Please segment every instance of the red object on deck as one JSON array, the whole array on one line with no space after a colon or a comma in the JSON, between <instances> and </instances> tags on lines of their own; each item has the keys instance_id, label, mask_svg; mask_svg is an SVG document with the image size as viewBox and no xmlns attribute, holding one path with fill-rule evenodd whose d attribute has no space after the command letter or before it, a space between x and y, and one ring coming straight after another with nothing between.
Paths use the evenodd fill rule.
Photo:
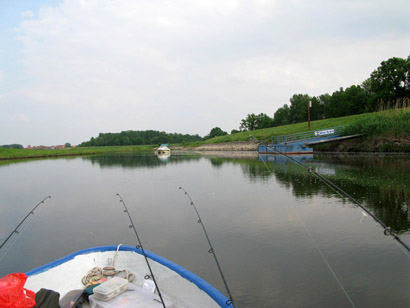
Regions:
<instances>
[{"instance_id":1,"label":"red object on deck","mask_svg":"<svg viewBox=\"0 0 410 308\"><path fill-rule=\"evenodd\" d=\"M36 305L35 298L35 292L31 291L24 288L25 283L28 277L25 273L13 273L6 276L0 279L0 308L31 308Z\"/></svg>"}]
</instances>

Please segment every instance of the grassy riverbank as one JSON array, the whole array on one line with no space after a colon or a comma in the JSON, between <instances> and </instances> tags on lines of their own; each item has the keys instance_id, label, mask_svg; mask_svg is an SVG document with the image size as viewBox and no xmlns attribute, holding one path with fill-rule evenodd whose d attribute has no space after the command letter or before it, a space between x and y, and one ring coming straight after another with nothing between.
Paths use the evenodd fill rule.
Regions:
<instances>
[{"instance_id":1,"label":"grassy riverbank","mask_svg":"<svg viewBox=\"0 0 410 308\"><path fill-rule=\"evenodd\" d=\"M410 108L404 109L397 109L357 115L335 118L313 121L311 121L311 130L318 130L343 125L348 125L352 127L346 133L350 135L360 133L371 136L390 134L401 136L405 134L410 134ZM204 141L203 144L243 141L248 141L252 137L260 141L269 140L274 136L284 135L308 131L308 122L302 122L293 124L251 131L246 131L234 134L217 137Z\"/></svg>"},{"instance_id":2,"label":"grassy riverbank","mask_svg":"<svg viewBox=\"0 0 410 308\"><path fill-rule=\"evenodd\" d=\"M404 109L396 109L370 114L364 114L360 120L352 123L345 131L345 135L363 134L363 138L348 140L342 142L338 142L325 144L315 147L315 150L341 152L403 152L410 153L410 108Z\"/></svg>"},{"instance_id":3,"label":"grassy riverbank","mask_svg":"<svg viewBox=\"0 0 410 308\"><path fill-rule=\"evenodd\" d=\"M311 130L318 130L343 125L347 125L350 127L345 131L345 135L363 134L363 138L325 144L313 147L315 150L345 152L410 152L410 108L404 108L350 116L337 118L314 121L311 122ZM303 122L294 124L252 131L241 132L236 134L217 137L205 141L201 144L214 144L230 142L248 141L255 139L259 141L270 141L272 137L282 135L297 133L307 131L308 126L308 122ZM192 146L198 146L201 145L197 143Z\"/></svg>"},{"instance_id":4,"label":"grassy riverbank","mask_svg":"<svg viewBox=\"0 0 410 308\"><path fill-rule=\"evenodd\" d=\"M314 150L325 151L348 152L410 152L410 108L397 109L330 119L320 120L311 122L311 130L318 130L343 125L350 125L346 131L346 135L363 134L363 138L331 143L315 146ZM102 154L112 152L137 151L152 151L157 145L142 145L140 146L115 146L93 147L80 147L57 150L44 150L10 149L0 148L0 160L11 159L21 159L86 155ZM245 131L234 134L217 137L200 142L191 143L183 146L190 148L194 148L203 145L226 143L231 143L233 148L229 150L235 150L235 143L253 140L261 142L268 141L275 136L297 133L307 131L308 122L294 124L252 131ZM236 148L241 151L243 144L240 144Z\"/></svg>"},{"instance_id":5,"label":"grassy riverbank","mask_svg":"<svg viewBox=\"0 0 410 308\"><path fill-rule=\"evenodd\" d=\"M153 145L143 145L141 146L117 146L95 147L80 147L63 149L55 150L40 150L18 149L12 149L0 148L0 160L9 159L21 159L36 158L55 157L74 156L87 155L102 154L111 152L138 151L152 151L154 147Z\"/></svg>"}]
</instances>

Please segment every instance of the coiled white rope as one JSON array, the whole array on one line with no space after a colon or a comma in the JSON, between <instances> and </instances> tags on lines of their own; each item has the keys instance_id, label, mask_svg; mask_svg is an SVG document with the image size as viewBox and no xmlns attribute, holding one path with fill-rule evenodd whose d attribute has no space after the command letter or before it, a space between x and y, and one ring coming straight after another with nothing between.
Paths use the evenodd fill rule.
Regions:
<instances>
[{"instance_id":1,"label":"coiled white rope","mask_svg":"<svg viewBox=\"0 0 410 308\"><path fill-rule=\"evenodd\" d=\"M97 283L101 282L102 279L107 278L109 279L117 275L122 272L125 272L125 278L130 282L134 281L135 276L133 273L129 273L128 269L115 269L115 265L118 255L119 248L123 245L119 244L117 247L112 266L107 266L102 268L100 267L95 267L90 270L81 280L83 284L86 288Z\"/></svg>"}]
</instances>

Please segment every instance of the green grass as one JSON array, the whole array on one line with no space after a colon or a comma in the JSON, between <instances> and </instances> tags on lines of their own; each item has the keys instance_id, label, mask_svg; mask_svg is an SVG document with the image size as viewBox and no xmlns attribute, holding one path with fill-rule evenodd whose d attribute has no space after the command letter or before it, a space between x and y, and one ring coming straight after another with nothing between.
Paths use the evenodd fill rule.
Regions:
<instances>
[{"instance_id":1,"label":"green grass","mask_svg":"<svg viewBox=\"0 0 410 308\"><path fill-rule=\"evenodd\" d=\"M386 111L383 111L372 114L364 114L360 121L357 121L351 124L346 130L346 134L356 134L360 133L364 135L369 137L380 136L388 136L401 137L410 135L410 108L406 108L402 109L394 109Z\"/></svg>"},{"instance_id":2,"label":"green grass","mask_svg":"<svg viewBox=\"0 0 410 308\"><path fill-rule=\"evenodd\" d=\"M320 120L315 121L311 121L311 130L317 130L344 125L348 125L352 128L345 134L357 134L372 135L383 134L387 132L398 134L410 134L410 108L398 109L343 117ZM308 131L308 121L299 123L281 126L257 130L240 132L235 134L222 136L206 140L202 144L242 141L249 141L252 136L259 141L269 140L274 136L284 135Z\"/></svg>"},{"instance_id":3,"label":"green grass","mask_svg":"<svg viewBox=\"0 0 410 308\"><path fill-rule=\"evenodd\" d=\"M274 136L284 135L308 131L308 121L304 122L281 126L251 131L247 131L241 132L235 134L222 136L209 139L203 142L204 144L215 143L227 142L242 141L249 141L251 136L260 141L267 140ZM327 119L315 121L311 121L311 130L317 130L343 125L350 125L355 122L360 120L364 115L354 115L352 116L343 117L337 118Z\"/></svg>"},{"instance_id":4,"label":"green grass","mask_svg":"<svg viewBox=\"0 0 410 308\"><path fill-rule=\"evenodd\" d=\"M63 149L55 150L40 150L18 149L10 149L0 148L0 159L17 159L32 158L55 157L74 156L81 155L85 155L102 154L111 152L138 151L152 151L154 147L153 145L142 145L140 146L116 146L94 147L80 147Z\"/></svg>"},{"instance_id":5,"label":"green grass","mask_svg":"<svg viewBox=\"0 0 410 308\"><path fill-rule=\"evenodd\" d=\"M346 135L355 134L362 134L369 137L390 136L402 137L410 135L410 108L404 108L350 116L314 121L311 122L311 130L318 130L343 125L349 125L349 127L345 132ZM10 149L0 148L0 160L49 157L71 156L100 154L112 152L137 151L152 151L155 145L143 145L139 146L115 146L93 147L81 147L57 150L42 150ZM200 142L185 144L183 146L194 147L204 144L243 141L249 141L252 137L260 141L270 141L271 137L296 133L303 132L308 130L308 122L294 124L252 131L245 131L234 134L217 137Z\"/></svg>"}]
</instances>

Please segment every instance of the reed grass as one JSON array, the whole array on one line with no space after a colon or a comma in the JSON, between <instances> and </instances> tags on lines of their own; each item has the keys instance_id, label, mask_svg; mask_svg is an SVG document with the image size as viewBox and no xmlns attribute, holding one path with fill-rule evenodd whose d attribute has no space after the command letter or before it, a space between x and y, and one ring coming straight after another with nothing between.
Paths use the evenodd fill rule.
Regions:
<instances>
[{"instance_id":1,"label":"reed grass","mask_svg":"<svg viewBox=\"0 0 410 308\"><path fill-rule=\"evenodd\" d=\"M351 124L345 131L345 135L356 134L362 134L368 137L381 136L390 136L399 137L410 136L410 106L405 108L396 108L378 112L373 114L367 114L358 121Z\"/></svg>"}]
</instances>

